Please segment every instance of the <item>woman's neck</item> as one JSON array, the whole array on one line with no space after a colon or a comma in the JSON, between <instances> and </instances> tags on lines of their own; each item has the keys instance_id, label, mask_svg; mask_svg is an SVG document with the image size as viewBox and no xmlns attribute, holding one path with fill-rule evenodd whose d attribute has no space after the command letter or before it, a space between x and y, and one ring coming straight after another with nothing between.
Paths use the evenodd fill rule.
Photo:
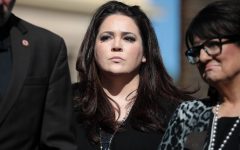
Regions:
<instances>
[{"instance_id":1,"label":"woman's neck","mask_svg":"<svg viewBox=\"0 0 240 150\"><path fill-rule=\"evenodd\" d=\"M236 80L229 80L221 83L216 86L218 87L216 87L218 91L221 96L221 104L220 115L223 116L231 117L240 116L240 79L236 78L234 79Z\"/></svg>"},{"instance_id":2,"label":"woman's neck","mask_svg":"<svg viewBox=\"0 0 240 150\"><path fill-rule=\"evenodd\" d=\"M220 82L215 86L222 98L223 103L224 102L228 102L233 104L237 104L239 103L240 105L240 75L239 77L235 77L234 80L229 80L231 79L221 82Z\"/></svg>"},{"instance_id":3,"label":"woman's neck","mask_svg":"<svg viewBox=\"0 0 240 150\"><path fill-rule=\"evenodd\" d=\"M105 92L114 102L110 101L112 103L113 107L117 108L116 104L119 106L120 110L120 116L116 115L116 120L121 121L125 119L128 114L131 108L134 103L135 98L137 94L137 90L139 85L139 81L140 79L139 74L138 74L131 76L127 75L123 75L113 76L106 78L102 78L101 77L102 81L103 88Z\"/></svg>"},{"instance_id":4,"label":"woman's neck","mask_svg":"<svg viewBox=\"0 0 240 150\"><path fill-rule=\"evenodd\" d=\"M121 75L113 76L109 77L109 76L106 78L102 77L101 79L104 91L106 92L108 96L114 99L119 99L117 98L123 99L121 98L126 98L129 94L137 89L139 85L139 81L140 79L139 74L135 74L137 75L128 76L130 75Z\"/></svg>"}]
</instances>

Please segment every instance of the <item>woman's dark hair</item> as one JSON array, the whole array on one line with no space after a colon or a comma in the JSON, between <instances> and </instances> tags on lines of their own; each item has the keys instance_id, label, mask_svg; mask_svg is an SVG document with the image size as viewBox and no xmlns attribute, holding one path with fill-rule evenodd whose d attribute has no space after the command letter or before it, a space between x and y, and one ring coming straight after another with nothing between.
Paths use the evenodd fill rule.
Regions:
<instances>
[{"instance_id":1,"label":"woman's dark hair","mask_svg":"<svg viewBox=\"0 0 240 150\"><path fill-rule=\"evenodd\" d=\"M221 1L217 1L210 4L200 11L195 17L190 24L190 25L187 30L186 35L186 44L189 49L194 43L194 37L197 37L204 40L215 38L219 38L229 36L235 35L240 37L240 1L238 0L223 0Z\"/></svg>"},{"instance_id":2,"label":"woman's dark hair","mask_svg":"<svg viewBox=\"0 0 240 150\"><path fill-rule=\"evenodd\" d=\"M76 68L79 73L79 79L80 81L78 87L79 94L75 99L76 106L79 114L78 117L80 121L84 122L88 130L88 134L91 140L98 143L97 127L102 126L101 127L113 129L116 125L114 109L109 101L108 96L104 93L99 76L98 69L94 59L94 50L96 38L100 26L106 17L115 14L120 14L125 15L133 19L138 27L142 38L144 51L144 55L147 61L140 66L140 81L135 102L131 112L131 125L136 129L145 132L151 131L164 132L164 125L173 110L181 98L185 98L185 94L174 86L172 79L168 74L163 64L156 35L150 21L144 12L137 6L129 6L123 3L115 1L109 1L101 6L94 14L81 45L76 65Z\"/></svg>"}]
</instances>

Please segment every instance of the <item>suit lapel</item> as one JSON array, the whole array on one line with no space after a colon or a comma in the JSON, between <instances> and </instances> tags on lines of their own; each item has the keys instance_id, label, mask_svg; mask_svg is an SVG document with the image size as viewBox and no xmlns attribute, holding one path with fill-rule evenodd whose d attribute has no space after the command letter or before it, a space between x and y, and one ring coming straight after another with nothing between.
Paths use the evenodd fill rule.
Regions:
<instances>
[{"instance_id":1,"label":"suit lapel","mask_svg":"<svg viewBox=\"0 0 240 150\"><path fill-rule=\"evenodd\" d=\"M2 124L5 119L12 108L14 104L17 100L23 87L24 81L26 77L28 69L30 62L30 57L31 53L30 49L31 47L31 43L27 37L27 34L18 29L18 25L20 24L18 19L17 21L17 26L13 26L10 33L11 37L10 36L11 41L12 59L12 73L11 78L6 95L2 100L0 103L0 112L1 110L0 117L0 125Z\"/></svg>"}]
</instances>

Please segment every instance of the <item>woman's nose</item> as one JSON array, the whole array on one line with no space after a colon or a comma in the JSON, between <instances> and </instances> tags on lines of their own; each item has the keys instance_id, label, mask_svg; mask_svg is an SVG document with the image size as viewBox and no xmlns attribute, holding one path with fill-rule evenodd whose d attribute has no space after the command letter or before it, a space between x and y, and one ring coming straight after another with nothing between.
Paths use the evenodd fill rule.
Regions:
<instances>
[{"instance_id":1,"label":"woman's nose","mask_svg":"<svg viewBox=\"0 0 240 150\"><path fill-rule=\"evenodd\" d=\"M122 48L118 47L114 47L110 50L113 51L122 51Z\"/></svg>"},{"instance_id":2,"label":"woman's nose","mask_svg":"<svg viewBox=\"0 0 240 150\"><path fill-rule=\"evenodd\" d=\"M207 52L203 49L201 49L200 52L199 57L199 61L203 63L213 58L211 57L213 56L209 56Z\"/></svg>"},{"instance_id":3,"label":"woman's nose","mask_svg":"<svg viewBox=\"0 0 240 150\"><path fill-rule=\"evenodd\" d=\"M115 39L111 50L114 51L122 51L123 50L121 44L121 39Z\"/></svg>"}]
</instances>

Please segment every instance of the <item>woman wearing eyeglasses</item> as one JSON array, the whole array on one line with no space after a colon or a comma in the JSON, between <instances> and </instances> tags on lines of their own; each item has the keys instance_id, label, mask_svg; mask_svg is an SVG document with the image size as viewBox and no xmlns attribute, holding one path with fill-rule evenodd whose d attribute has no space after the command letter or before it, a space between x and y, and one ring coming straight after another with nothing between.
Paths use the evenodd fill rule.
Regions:
<instances>
[{"instance_id":1,"label":"woman wearing eyeglasses","mask_svg":"<svg viewBox=\"0 0 240 150\"><path fill-rule=\"evenodd\" d=\"M188 48L185 54L189 62L197 67L201 76L205 82L209 84L209 97L203 100L183 102L177 109L171 120L160 145L158 150L172 149L176 150L187 149L193 150L194 144L201 142L195 149L216 150L240 150L240 2L228 0L229 1L220 1L210 4L198 13L191 23L186 33L186 44Z\"/></svg>"}]
</instances>

